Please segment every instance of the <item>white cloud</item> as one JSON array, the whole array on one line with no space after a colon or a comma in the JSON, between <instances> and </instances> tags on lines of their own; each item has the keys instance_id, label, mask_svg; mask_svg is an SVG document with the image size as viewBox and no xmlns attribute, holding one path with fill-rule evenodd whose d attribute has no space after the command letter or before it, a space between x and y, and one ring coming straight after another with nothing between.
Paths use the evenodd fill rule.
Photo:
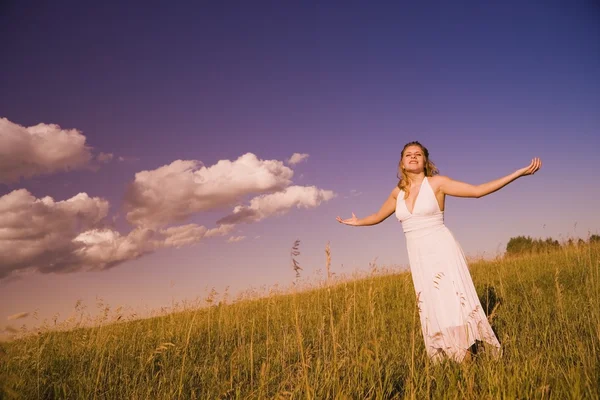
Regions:
<instances>
[{"instance_id":1,"label":"white cloud","mask_svg":"<svg viewBox=\"0 0 600 400\"><path fill-rule=\"evenodd\" d=\"M134 182L129 186L125 200L128 221L138 226L155 227L185 220L195 213L229 205L239 200L245 195L277 191L289 185L294 172L278 160L260 160L250 152L233 161L221 160L209 167L202 166L197 160L179 160L151 171L142 171L136 174Z\"/></svg>"},{"instance_id":2,"label":"white cloud","mask_svg":"<svg viewBox=\"0 0 600 400\"><path fill-rule=\"evenodd\" d=\"M334 192L327 190L320 189L314 186L291 186L280 192L258 196L252 199L249 206L238 206L234 208L233 213L217 221L217 224L234 224L256 222L271 216L284 214L293 208L314 208L318 206L323 202L328 201L336 196Z\"/></svg>"},{"instance_id":3,"label":"white cloud","mask_svg":"<svg viewBox=\"0 0 600 400\"><path fill-rule=\"evenodd\" d=\"M305 160L309 157L309 154L303 153L294 153L287 161L288 164L291 165L295 165Z\"/></svg>"},{"instance_id":4,"label":"white cloud","mask_svg":"<svg viewBox=\"0 0 600 400\"><path fill-rule=\"evenodd\" d=\"M24 127L14 123L5 118L0 118L0 183L8 183L17 181L23 178L82 168L86 166L92 160L91 148L86 145L86 137L75 129L65 130L54 124L47 124L41 123L34 126Z\"/></svg>"},{"instance_id":5,"label":"white cloud","mask_svg":"<svg viewBox=\"0 0 600 400\"><path fill-rule=\"evenodd\" d=\"M57 202L48 196L40 199L36 198L24 188L0 197L0 278L7 276L13 271L22 269L33 268L46 271L65 270L77 268L77 261L73 254L80 246L71 240L81 231L95 227L107 215L109 206L108 201L97 197L91 198L86 193L81 193L67 200Z\"/></svg>"},{"instance_id":6,"label":"white cloud","mask_svg":"<svg viewBox=\"0 0 600 400\"><path fill-rule=\"evenodd\" d=\"M205 237L208 231L206 227L193 224L189 224L185 225L177 226L161 230L160 232L164 237L164 247L174 247L178 248L198 242Z\"/></svg>"},{"instance_id":7,"label":"white cloud","mask_svg":"<svg viewBox=\"0 0 600 400\"><path fill-rule=\"evenodd\" d=\"M229 243L233 243L241 241L247 238L245 237L247 236L231 236L233 237L229 237L227 241Z\"/></svg>"},{"instance_id":8,"label":"white cloud","mask_svg":"<svg viewBox=\"0 0 600 400\"><path fill-rule=\"evenodd\" d=\"M234 160L221 160L208 168L199 162L178 160L157 169L137 173L125 196L126 219L135 226L128 234L122 234L111 228L116 217L108 218L109 204L107 200L81 193L67 200L57 201L50 197L37 198L25 189L16 190L0 197L0 280L12 279L28 271L67 273L82 270L103 270L167 247L178 248L196 243L206 238L229 235L238 223L259 221L270 216L284 214L293 208L314 208L336 196L332 191L319 189L313 186L290 186L294 172L281 161L260 159L250 152ZM172 226L199 212L233 206L242 202L247 195L254 196L247 206L237 205L231 214L217 222L217 227L211 229L195 224ZM110 161L116 157L110 153L99 153L97 161ZM80 135L84 142L85 138L77 132L60 131L59 136ZM243 241L246 236L230 236L227 242ZM4 127L12 124L3 119Z\"/></svg>"},{"instance_id":9,"label":"white cloud","mask_svg":"<svg viewBox=\"0 0 600 400\"><path fill-rule=\"evenodd\" d=\"M162 248L173 247L177 248L195 243L206 237L227 235L234 226L224 225L209 230L202 226L191 224L156 230L140 227L135 228L126 235L122 235L118 232L105 226L109 207L108 201L100 198L91 198L85 193L81 193L67 200L56 201L50 197L38 199L26 190L21 189L0 197L0 280L8 279L26 271L53 272L71 272L81 270L101 270L111 268L125 261L138 258Z\"/></svg>"},{"instance_id":10,"label":"white cloud","mask_svg":"<svg viewBox=\"0 0 600 400\"><path fill-rule=\"evenodd\" d=\"M110 268L128 260L136 259L144 255L152 252L161 247L164 241L164 237L159 237L155 231L148 229L139 228L132 230L128 235L123 236L118 232L108 229L86 231L73 238L73 242L82 244L74 253L81 269L101 270Z\"/></svg>"},{"instance_id":11,"label":"white cloud","mask_svg":"<svg viewBox=\"0 0 600 400\"><path fill-rule=\"evenodd\" d=\"M207 231L205 236L208 237L220 236L224 236L228 234L233 230L234 226L234 225L227 224L223 224L215 228L211 229Z\"/></svg>"},{"instance_id":12,"label":"white cloud","mask_svg":"<svg viewBox=\"0 0 600 400\"><path fill-rule=\"evenodd\" d=\"M86 244L77 252L82 264L92 269L107 269L128 260L137 259L143 255L151 253L159 249L173 247L178 248L196 243L207 237L226 235L233 227L225 226L208 230L206 227L195 224L189 224L156 230L139 227L135 228L127 236L121 236L118 232L111 230L95 230L84 232L73 240Z\"/></svg>"}]
</instances>

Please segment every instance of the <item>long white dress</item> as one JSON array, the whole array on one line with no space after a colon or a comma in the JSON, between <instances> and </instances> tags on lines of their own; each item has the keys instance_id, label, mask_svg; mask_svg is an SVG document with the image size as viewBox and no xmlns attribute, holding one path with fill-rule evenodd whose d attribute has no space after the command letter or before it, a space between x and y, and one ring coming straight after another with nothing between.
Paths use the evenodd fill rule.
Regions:
<instances>
[{"instance_id":1,"label":"long white dress","mask_svg":"<svg viewBox=\"0 0 600 400\"><path fill-rule=\"evenodd\" d=\"M427 178L424 178L413 208L412 213L408 210L402 189L398 194L395 215L402 224L406 236L409 261L419 309L421 327L427 353L432 360L439 361L445 356L460 362L465 356L468 349L477 341L482 341L490 344L494 354L498 355L500 351L500 344L489 323L476 293L463 251L451 232L444 224L444 213L440 210L438 202Z\"/></svg>"}]
</instances>

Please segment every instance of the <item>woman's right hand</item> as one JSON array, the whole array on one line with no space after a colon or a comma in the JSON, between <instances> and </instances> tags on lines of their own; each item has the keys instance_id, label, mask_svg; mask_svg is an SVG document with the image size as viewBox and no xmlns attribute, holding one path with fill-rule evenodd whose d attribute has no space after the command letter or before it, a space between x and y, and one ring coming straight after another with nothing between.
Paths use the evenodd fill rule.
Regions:
<instances>
[{"instance_id":1,"label":"woman's right hand","mask_svg":"<svg viewBox=\"0 0 600 400\"><path fill-rule=\"evenodd\" d=\"M352 213L352 217L347 219L341 219L339 216L335 219L339 222L347 225L356 226L358 225L358 221L359 219L354 215L356 214Z\"/></svg>"}]
</instances>

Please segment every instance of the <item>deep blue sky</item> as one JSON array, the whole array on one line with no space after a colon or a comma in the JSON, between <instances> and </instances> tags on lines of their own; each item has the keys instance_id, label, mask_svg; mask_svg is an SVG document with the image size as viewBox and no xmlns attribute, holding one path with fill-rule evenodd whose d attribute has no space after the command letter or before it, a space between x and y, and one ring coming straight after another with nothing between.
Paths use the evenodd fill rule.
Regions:
<instances>
[{"instance_id":1,"label":"deep blue sky","mask_svg":"<svg viewBox=\"0 0 600 400\"><path fill-rule=\"evenodd\" d=\"M339 196L314 210L299 210L240 228L243 235L261 238L232 244L217 240L197 247L161 251L99 274L35 275L6 285L1 295L0 317L35 308L35 304L44 303L46 314L69 309L78 297L100 295L109 301L161 305L168 301L160 282L182 281L179 296L194 296L206 286L245 288L249 285L288 283L294 275L287 268L289 248L296 237L304 240L303 256L309 272L322 267L324 243L331 240L335 265L365 267L375 257L387 264L407 263L401 227L392 218L376 228L354 229L335 224L335 216L356 212L360 217L377 210L396 183L396 167L403 144L416 139L427 145L442 173L474 184L496 178L526 165L536 155L545 162L542 172L481 200L449 199L446 220L469 255L501 252L510 236L520 235L584 236L599 229L597 164L600 136L600 5L595 1L491 2L332 2L327 5L304 2L232 2L187 4L168 2L5 2L0 5L0 116L24 127L44 123L81 131L95 150L126 157L129 162L108 164L96 172L75 171L34 178L0 186L0 196L24 187L37 197L51 196L58 202L83 192L110 200L111 215L119 212L126 187L137 171L152 170L176 160L200 160L207 166L251 152L263 159L283 160L295 152L311 154L307 162L297 166L294 183L334 190ZM211 227L224 213L217 211L194 216L193 221ZM118 227L124 235L130 228L122 219ZM139 289L125 293L132 284ZM351 197L351 189L363 194Z\"/></svg>"}]
</instances>

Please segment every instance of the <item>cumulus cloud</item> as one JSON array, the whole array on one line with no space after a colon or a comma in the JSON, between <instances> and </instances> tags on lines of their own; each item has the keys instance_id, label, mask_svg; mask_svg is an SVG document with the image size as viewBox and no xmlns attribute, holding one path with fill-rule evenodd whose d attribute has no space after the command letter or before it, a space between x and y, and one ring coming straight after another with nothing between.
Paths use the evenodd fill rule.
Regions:
<instances>
[{"instance_id":1,"label":"cumulus cloud","mask_svg":"<svg viewBox=\"0 0 600 400\"><path fill-rule=\"evenodd\" d=\"M81 193L67 200L57 201L50 197L37 198L25 189L16 190L0 197L0 281L13 279L28 271L65 273L82 270L104 270L164 248L178 248L196 243L206 238L229 235L238 223L259 221L270 216L285 214L293 208L314 208L336 196L333 192L312 186L290 186L294 172L280 160L261 160L252 153L247 153L234 160L221 160L209 167L193 160L178 160L154 170L138 172L128 188L124 201L126 216L134 228L125 235L111 228L113 224L108 216L109 204L107 200ZM176 225L196 213L233 206L233 213L217 221L217 227L211 229L195 224ZM100 153L95 160L107 162L116 158L112 153ZM227 242L243 241L246 236L230 236ZM76 131L61 131L60 135L81 135L84 144L85 138ZM252 197L248 205L242 205L246 196ZM307 155L298 155L296 163ZM13 124L3 119L4 126Z\"/></svg>"},{"instance_id":2,"label":"cumulus cloud","mask_svg":"<svg viewBox=\"0 0 600 400\"><path fill-rule=\"evenodd\" d=\"M294 153L287 161L288 164L291 165L295 165L305 160L309 157L309 154L303 153Z\"/></svg>"},{"instance_id":3,"label":"cumulus cloud","mask_svg":"<svg viewBox=\"0 0 600 400\"><path fill-rule=\"evenodd\" d=\"M86 145L86 137L75 129L63 129L57 125L40 123L34 126L26 127L13 123L6 118L0 118L0 183L9 183L17 181L22 178L27 178L38 175L49 174L57 172L83 168L92 160L91 148Z\"/></svg>"},{"instance_id":4,"label":"cumulus cloud","mask_svg":"<svg viewBox=\"0 0 600 400\"><path fill-rule=\"evenodd\" d=\"M163 248L173 247L178 248L196 243L208 236L225 235L224 230L216 228L209 230L205 227L194 224L189 224L157 230L139 227L132 230L128 235L124 236L113 230L106 229L86 231L77 236L73 241L82 243L85 245L76 252L82 266L91 269L107 269L115 266L125 261L136 259L142 256Z\"/></svg>"},{"instance_id":5,"label":"cumulus cloud","mask_svg":"<svg viewBox=\"0 0 600 400\"><path fill-rule=\"evenodd\" d=\"M215 228L211 229L207 231L205 236L208 237L220 236L224 236L228 234L233 230L234 226L235 225L227 224L223 224Z\"/></svg>"},{"instance_id":6,"label":"cumulus cloud","mask_svg":"<svg viewBox=\"0 0 600 400\"><path fill-rule=\"evenodd\" d=\"M245 236L231 236L233 237L229 237L227 241L229 243L233 243L241 241L245 239L247 237Z\"/></svg>"},{"instance_id":7,"label":"cumulus cloud","mask_svg":"<svg viewBox=\"0 0 600 400\"><path fill-rule=\"evenodd\" d=\"M172 227L160 231L161 235L164 235L164 246L179 248L184 246L193 244L199 241L204 237L205 237L208 231L206 227L193 224L188 224L180 226Z\"/></svg>"},{"instance_id":8,"label":"cumulus cloud","mask_svg":"<svg viewBox=\"0 0 600 400\"><path fill-rule=\"evenodd\" d=\"M156 231L138 228L131 231L128 235L122 236L119 232L108 229L96 229L83 232L75 237L72 241L82 245L73 253L77 260L81 269L99 270L111 268L125 261L139 258L143 255L155 251L164 242L164 238L159 236Z\"/></svg>"},{"instance_id":9,"label":"cumulus cloud","mask_svg":"<svg viewBox=\"0 0 600 400\"><path fill-rule=\"evenodd\" d=\"M231 214L217 221L217 224L238 224L244 222L249 223L259 221L271 216L280 215L285 214L293 208L314 208L318 206L322 203L330 200L335 197L335 193L329 190L320 189L314 186L291 186L279 192L275 193L257 196L250 200L249 206L236 206Z\"/></svg>"},{"instance_id":10,"label":"cumulus cloud","mask_svg":"<svg viewBox=\"0 0 600 400\"><path fill-rule=\"evenodd\" d=\"M149 227L158 227L170 223L183 221L195 213L229 205L240 200L244 195L278 191L289 185L294 172L279 160L262 160L252 153L246 153L234 161L221 160L208 168L193 160L178 160L154 170L138 172L128 189L125 198L125 207L128 221L135 225Z\"/></svg>"},{"instance_id":11,"label":"cumulus cloud","mask_svg":"<svg viewBox=\"0 0 600 400\"><path fill-rule=\"evenodd\" d=\"M139 227L135 228L127 236L121 236L118 232L111 230L96 230L84 232L76 237L74 241L83 242L87 246L77 251L83 263L93 269L106 269L128 260L135 259L159 249L172 247L179 248L199 242L206 237L223 236L229 233L232 227L226 225L211 229L195 224L189 224L156 230Z\"/></svg>"},{"instance_id":12,"label":"cumulus cloud","mask_svg":"<svg viewBox=\"0 0 600 400\"><path fill-rule=\"evenodd\" d=\"M16 274L32 270L44 273L57 272L71 272L81 270L99 270L111 268L125 261L135 259L162 248L171 247L177 248L195 243L206 237L227 235L233 227L224 225L209 230L202 226L191 224L155 230L141 227L137 227L125 235L103 226L109 209L108 201L82 193L63 201L56 201L50 197L38 199L23 188L0 197L0 279L12 277Z\"/></svg>"},{"instance_id":13,"label":"cumulus cloud","mask_svg":"<svg viewBox=\"0 0 600 400\"><path fill-rule=\"evenodd\" d=\"M76 260L73 254L80 247L71 240L79 232L93 227L107 215L109 206L107 201L98 197L91 198L86 193L81 193L67 200L56 202L50 196L38 199L25 189L19 189L0 197L0 279L13 271L33 267L46 271L73 269L77 267Z\"/></svg>"}]
</instances>

